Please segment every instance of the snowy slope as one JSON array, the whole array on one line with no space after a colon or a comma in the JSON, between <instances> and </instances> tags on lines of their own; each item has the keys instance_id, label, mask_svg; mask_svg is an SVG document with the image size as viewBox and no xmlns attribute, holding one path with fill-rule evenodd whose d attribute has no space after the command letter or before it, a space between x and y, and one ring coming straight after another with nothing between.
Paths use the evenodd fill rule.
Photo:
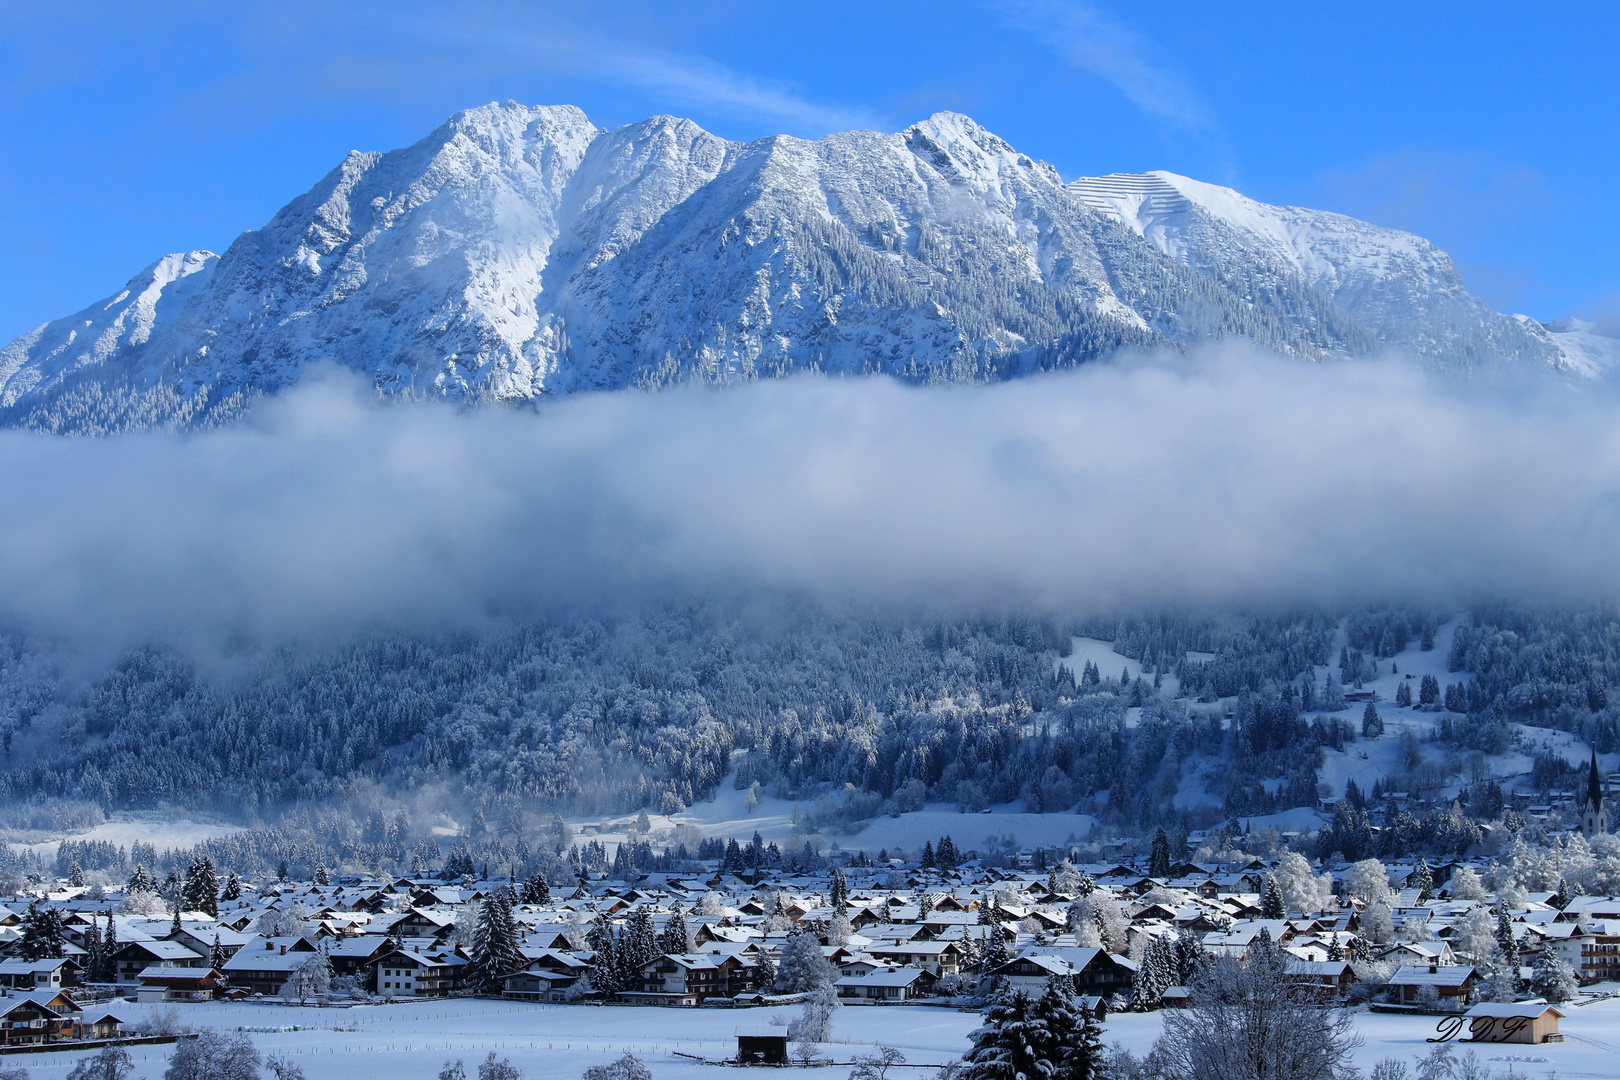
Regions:
<instances>
[{"instance_id":1,"label":"snowy slope","mask_svg":"<svg viewBox=\"0 0 1620 1080\"><path fill-rule=\"evenodd\" d=\"M212 822L198 822L185 817L171 817L155 813L138 814L128 813L119 815L91 829L52 840L33 843L12 842L9 846L14 850L30 849L43 859L54 860L62 840L102 841L126 848L137 842L149 843L159 850L184 850L210 839L242 832L243 827Z\"/></svg>"},{"instance_id":2,"label":"snowy slope","mask_svg":"<svg viewBox=\"0 0 1620 1080\"><path fill-rule=\"evenodd\" d=\"M1161 171L1082 178L1070 185L1080 199L1117 220L1173 258L1231 283L1252 303L1283 303L1302 323L1320 328L1325 347L1333 337L1351 343L1350 352L1381 346L1408 353L1443 368L1463 371L1522 363L1565 369L1563 352L1520 319L1496 313L1468 293L1451 259L1433 244L1417 236L1324 211L1262 204L1228 188Z\"/></svg>"},{"instance_id":3,"label":"snowy slope","mask_svg":"<svg viewBox=\"0 0 1620 1080\"><path fill-rule=\"evenodd\" d=\"M0 349L0 402L8 404L23 396L50 388L82 368L96 368L137 352L150 341L155 331L167 331L199 287L206 285L218 260L211 252L199 251L167 255L135 276L119 293L72 316L43 325Z\"/></svg>"},{"instance_id":4,"label":"snowy slope","mask_svg":"<svg viewBox=\"0 0 1620 1080\"><path fill-rule=\"evenodd\" d=\"M1580 376L1595 379L1609 376L1620 367L1620 323L1613 320L1603 325L1572 318L1548 324L1538 323L1526 316L1514 316L1531 334L1541 337L1558 351L1561 366Z\"/></svg>"},{"instance_id":5,"label":"snowy slope","mask_svg":"<svg viewBox=\"0 0 1620 1080\"><path fill-rule=\"evenodd\" d=\"M991 848L991 838L1014 837L1014 846L1060 846L1084 841L1093 829L1104 829L1098 819L1088 814L1060 813L1027 813L1017 804L992 806L982 813L961 813L952 805L928 804L921 810L874 818L852 834L822 835L824 844L837 843L843 850L862 850L874 855L881 850L901 848L915 855L927 844L949 835L962 850ZM653 833L685 824L698 828L704 835L746 840L757 832L764 843L775 843L787 851L803 846L805 835L793 827L795 809L810 810L760 791L752 811L745 804L745 792L736 789L731 777L726 778L709 801L700 801L676 815L648 814ZM568 819L580 837L599 840L611 851L628 839L635 814L607 820L576 818Z\"/></svg>"},{"instance_id":6,"label":"snowy slope","mask_svg":"<svg viewBox=\"0 0 1620 1080\"><path fill-rule=\"evenodd\" d=\"M1063 179L964 116L942 112L899 133L845 132L810 141L778 136L744 144L719 139L686 120L658 116L608 133L574 107L528 107L509 102L463 111L413 146L387 153L353 153L311 189L217 257L199 251L161 259L115 297L33 331L0 350L0 423L83 432L221 420L255 395L285 388L312 362L331 361L367 374L383 394L517 402L552 393L768 377L800 370L886 372L917 381L980 381L1085 361L1120 347L1237 336L1311 360L1401 347L1443 366L1463 369L1524 359L1555 365L1563 355L1544 332L1492 313L1466 294L1448 259L1424 240L1320 212L1263 206L1232 192L1165 173L1146 175L1151 196L1110 195Z\"/></svg>"}]
</instances>

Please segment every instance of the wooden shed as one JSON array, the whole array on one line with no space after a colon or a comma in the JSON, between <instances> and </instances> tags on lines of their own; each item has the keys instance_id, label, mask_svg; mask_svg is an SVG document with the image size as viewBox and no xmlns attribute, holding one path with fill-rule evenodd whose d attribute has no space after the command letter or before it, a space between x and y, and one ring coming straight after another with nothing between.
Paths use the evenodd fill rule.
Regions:
<instances>
[{"instance_id":1,"label":"wooden shed","mask_svg":"<svg viewBox=\"0 0 1620 1080\"><path fill-rule=\"evenodd\" d=\"M736 1034L738 1046L736 1061L741 1064L753 1063L772 1064L782 1064L788 1061L787 1045L789 1037L787 1028L768 1025L737 1027Z\"/></svg>"},{"instance_id":2,"label":"wooden shed","mask_svg":"<svg viewBox=\"0 0 1620 1080\"><path fill-rule=\"evenodd\" d=\"M1470 1036L1473 1041L1535 1044L1551 1041L1563 1041L1559 1029L1559 1020L1565 1015L1556 1007L1545 1002L1520 1002L1516 1003L1481 1003L1470 1008L1465 1014L1470 1024Z\"/></svg>"}]
</instances>

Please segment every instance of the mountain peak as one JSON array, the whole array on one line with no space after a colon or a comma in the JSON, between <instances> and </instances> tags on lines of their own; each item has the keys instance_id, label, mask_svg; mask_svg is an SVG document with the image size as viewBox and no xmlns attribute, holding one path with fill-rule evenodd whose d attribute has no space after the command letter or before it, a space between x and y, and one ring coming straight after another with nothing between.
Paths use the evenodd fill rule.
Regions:
<instances>
[{"instance_id":1,"label":"mountain peak","mask_svg":"<svg viewBox=\"0 0 1620 1080\"><path fill-rule=\"evenodd\" d=\"M162 259L117 295L0 349L0 422L64 430L113 387L131 401L157 395L189 423L205 421L209 404L284 388L312 361L333 361L365 373L383 393L497 402L582 390L760 378L799 370L880 371L915 381L981 381L1082 362L1125 345L1188 344L1235 335L1304 358L1351 357L1397 348L1447 370L1523 361L1562 367L1558 334L1495 314L1466 293L1449 260L1425 240L1324 212L1260 204L1231 190L1165 172L1082 178L1071 185L962 113L937 112L895 136L856 131L809 141L778 137L744 145L718 138L688 119L662 115L605 132L574 106L527 106L508 100L460 111L415 144L385 153L353 151L316 185L219 255L192 253ZM148 402L141 422L169 422Z\"/></svg>"},{"instance_id":2,"label":"mountain peak","mask_svg":"<svg viewBox=\"0 0 1620 1080\"><path fill-rule=\"evenodd\" d=\"M947 147L970 146L980 153L1013 155L1017 153L1012 146L967 115L951 111L940 111L911 126L907 131L920 133Z\"/></svg>"}]
</instances>

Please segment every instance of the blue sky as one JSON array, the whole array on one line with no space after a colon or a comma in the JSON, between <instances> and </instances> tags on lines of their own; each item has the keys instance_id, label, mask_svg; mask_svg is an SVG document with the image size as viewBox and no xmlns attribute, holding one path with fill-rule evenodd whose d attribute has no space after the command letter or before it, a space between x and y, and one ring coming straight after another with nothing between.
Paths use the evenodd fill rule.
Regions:
<instances>
[{"instance_id":1,"label":"blue sky","mask_svg":"<svg viewBox=\"0 0 1620 1080\"><path fill-rule=\"evenodd\" d=\"M554 3L378 4L284 0L279 3L30 4L0 0L0 193L7 211L0 232L0 341L107 295L166 251L224 247L328 172L349 149L388 149L415 141L457 109L494 99L577 104L605 127L663 112L689 116L720 135L741 140L781 132L808 137L855 126L894 130L939 109L961 110L1067 176L1163 168L1235 187L1258 199L1328 208L1427 235L1453 254L1471 288L1496 306L1548 319L1620 308L1620 63L1620 4L1370 3L1135 3L1014 0L956 3Z\"/></svg>"}]
</instances>

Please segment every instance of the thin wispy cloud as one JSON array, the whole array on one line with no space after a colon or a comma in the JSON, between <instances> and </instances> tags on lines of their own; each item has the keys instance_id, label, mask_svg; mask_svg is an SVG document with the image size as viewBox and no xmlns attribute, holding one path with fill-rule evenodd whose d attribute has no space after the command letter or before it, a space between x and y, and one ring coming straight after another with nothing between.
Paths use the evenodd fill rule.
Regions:
<instances>
[{"instance_id":1,"label":"thin wispy cloud","mask_svg":"<svg viewBox=\"0 0 1620 1080\"><path fill-rule=\"evenodd\" d=\"M883 126L866 111L812 100L787 87L758 80L703 58L640 54L606 45L597 47L604 64L612 69L614 77L638 88L667 96L674 103L690 107L712 108L783 125L794 131L829 132Z\"/></svg>"},{"instance_id":2,"label":"thin wispy cloud","mask_svg":"<svg viewBox=\"0 0 1620 1080\"><path fill-rule=\"evenodd\" d=\"M1084 3L1061 0L992 0L991 5L1010 25L1030 33L1074 67L1105 79L1143 112L1196 130L1213 127L1213 113L1193 89L1174 73L1151 59L1152 44L1139 34Z\"/></svg>"},{"instance_id":3,"label":"thin wispy cloud","mask_svg":"<svg viewBox=\"0 0 1620 1080\"><path fill-rule=\"evenodd\" d=\"M640 42L573 21L566 14L525 9L491 14L503 25L493 33L488 22L447 27L428 18L402 24L398 29L416 37L421 46L437 49L450 41L461 64L473 58L481 65L557 75L602 86L650 93L673 109L699 110L725 117L762 122L792 134L809 135L882 125L871 113L862 108L815 99L788 83L752 76L702 55L650 48Z\"/></svg>"}]
</instances>

